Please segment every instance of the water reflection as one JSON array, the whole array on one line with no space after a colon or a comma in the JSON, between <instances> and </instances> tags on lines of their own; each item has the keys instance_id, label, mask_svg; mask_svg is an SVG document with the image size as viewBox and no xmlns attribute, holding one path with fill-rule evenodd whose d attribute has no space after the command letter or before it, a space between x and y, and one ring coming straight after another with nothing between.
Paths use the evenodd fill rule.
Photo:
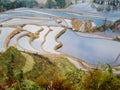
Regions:
<instances>
[{"instance_id":1,"label":"water reflection","mask_svg":"<svg viewBox=\"0 0 120 90\"><path fill-rule=\"evenodd\" d=\"M98 26L100 26L104 24L104 20L92 17L84 16L80 15L76 15L65 12L62 12L50 10L37 10L23 9L22 10L20 9L17 10L12 12L11 10L11 12L7 12L4 14L0 14L0 19L3 20L1 19L6 19L12 17L23 16L27 17L25 16L32 17L46 17L44 16L48 17L47 13L48 14L55 15L55 16L60 17L75 18L77 18L87 20L85 19L89 20L93 20L91 21L96 22L94 23ZM46 13L46 15L45 15L41 13ZM109 22L111 22L110 20Z\"/></svg>"},{"instance_id":2,"label":"water reflection","mask_svg":"<svg viewBox=\"0 0 120 90\"><path fill-rule=\"evenodd\" d=\"M63 43L63 47L58 50L58 51L63 52L65 53L76 57L82 59L91 64L97 65L99 61L100 62L104 64L109 63L115 62L114 61L119 53L120 53L120 44L119 42L111 41L112 40L97 39L89 38L81 37L76 34L70 30L68 30L57 40L60 41ZM117 62L116 64L118 64Z\"/></svg>"},{"instance_id":3,"label":"water reflection","mask_svg":"<svg viewBox=\"0 0 120 90\"><path fill-rule=\"evenodd\" d=\"M9 34L12 33L13 30L14 32L15 28L0 28L1 31L0 36L0 51L4 51L5 50L4 45L6 39Z\"/></svg>"},{"instance_id":4,"label":"water reflection","mask_svg":"<svg viewBox=\"0 0 120 90\"><path fill-rule=\"evenodd\" d=\"M56 16L59 16L59 17L67 17L67 18L69 17L69 18L79 18L79 19L85 19L86 20L87 19L87 20L92 20L97 26L100 26L103 25L105 23L105 20L106 20L106 23L109 23L112 24L112 21L109 21L105 19L105 20L102 20L102 19L98 19L98 18L92 18L92 17L88 17L88 16L82 16L82 15L74 15L69 13L66 13L66 12L52 11L52 10L45 10L45 11L39 10L46 13L50 13L50 14L56 15Z\"/></svg>"}]
</instances>

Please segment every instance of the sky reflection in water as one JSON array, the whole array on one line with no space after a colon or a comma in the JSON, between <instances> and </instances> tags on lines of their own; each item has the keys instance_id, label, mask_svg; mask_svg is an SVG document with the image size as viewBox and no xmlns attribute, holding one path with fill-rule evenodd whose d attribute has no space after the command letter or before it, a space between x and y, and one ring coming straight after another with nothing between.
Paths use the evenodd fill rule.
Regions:
<instances>
[{"instance_id":1,"label":"sky reflection in water","mask_svg":"<svg viewBox=\"0 0 120 90\"><path fill-rule=\"evenodd\" d=\"M100 62L104 64L106 63L110 63L114 62L114 61L120 52L120 43L115 41L101 39L85 38L81 37L77 35L73 32L69 30L68 30L57 40L60 41L63 43L63 47L58 50L59 51L63 52L76 57L82 59L91 64L97 65L99 61ZM117 62L116 64L118 64Z\"/></svg>"}]
</instances>

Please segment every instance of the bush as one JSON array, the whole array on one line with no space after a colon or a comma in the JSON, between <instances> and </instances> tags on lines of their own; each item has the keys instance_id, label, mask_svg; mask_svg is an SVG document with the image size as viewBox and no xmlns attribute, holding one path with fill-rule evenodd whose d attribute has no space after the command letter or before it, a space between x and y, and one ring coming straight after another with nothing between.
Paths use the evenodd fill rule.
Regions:
<instances>
[{"instance_id":1,"label":"bush","mask_svg":"<svg viewBox=\"0 0 120 90\"><path fill-rule=\"evenodd\" d=\"M71 84L75 86L77 90L81 90L82 88L82 78L84 74L84 71L78 70L74 71L71 71L66 74L67 81L68 80L69 80Z\"/></svg>"},{"instance_id":2,"label":"bush","mask_svg":"<svg viewBox=\"0 0 120 90\"><path fill-rule=\"evenodd\" d=\"M41 77L38 77L35 81L40 87L47 88L47 87L49 84L50 83L48 79L47 79L43 76L39 76Z\"/></svg>"},{"instance_id":3,"label":"bush","mask_svg":"<svg viewBox=\"0 0 120 90\"><path fill-rule=\"evenodd\" d=\"M54 8L56 6L55 2L52 1L54 0L47 0L46 7L49 8Z\"/></svg>"},{"instance_id":4,"label":"bush","mask_svg":"<svg viewBox=\"0 0 120 90\"><path fill-rule=\"evenodd\" d=\"M97 11L102 12L104 9L101 7L99 7L98 6Z\"/></svg>"},{"instance_id":5,"label":"bush","mask_svg":"<svg viewBox=\"0 0 120 90\"><path fill-rule=\"evenodd\" d=\"M57 73L55 73L54 76L52 83L52 85L51 89L54 90L52 89L59 90L76 90L74 86L73 88L73 85L69 83L70 82L65 79L60 77L59 77Z\"/></svg>"},{"instance_id":6,"label":"bush","mask_svg":"<svg viewBox=\"0 0 120 90\"><path fill-rule=\"evenodd\" d=\"M60 8L64 8L66 4L65 0L55 0L57 4L58 7Z\"/></svg>"},{"instance_id":7,"label":"bush","mask_svg":"<svg viewBox=\"0 0 120 90\"><path fill-rule=\"evenodd\" d=\"M2 23L1 25L0 23L0 27L3 27Z\"/></svg>"},{"instance_id":8,"label":"bush","mask_svg":"<svg viewBox=\"0 0 120 90\"><path fill-rule=\"evenodd\" d=\"M83 86L83 90L119 90L120 88L120 80L114 76L112 72L112 68L108 65L108 69L109 70L105 71L101 69L102 70L96 69L95 69L92 71L87 72L83 77L82 82Z\"/></svg>"},{"instance_id":9,"label":"bush","mask_svg":"<svg viewBox=\"0 0 120 90\"><path fill-rule=\"evenodd\" d=\"M25 65L26 58L21 54L21 52L12 46L10 47L9 47L6 51L2 53L0 57L1 57L0 60L0 65L2 69L6 72L7 67L4 65L8 65L11 61L11 59L15 59L13 60L12 60L14 64L13 67L13 71L17 73L18 72L22 69L20 68L24 66L22 65Z\"/></svg>"},{"instance_id":10,"label":"bush","mask_svg":"<svg viewBox=\"0 0 120 90\"><path fill-rule=\"evenodd\" d=\"M8 90L45 90L45 89L38 86L32 81L28 80L24 80L22 83L22 85L18 85L20 84L18 83L13 84L10 88L6 89Z\"/></svg>"}]
</instances>

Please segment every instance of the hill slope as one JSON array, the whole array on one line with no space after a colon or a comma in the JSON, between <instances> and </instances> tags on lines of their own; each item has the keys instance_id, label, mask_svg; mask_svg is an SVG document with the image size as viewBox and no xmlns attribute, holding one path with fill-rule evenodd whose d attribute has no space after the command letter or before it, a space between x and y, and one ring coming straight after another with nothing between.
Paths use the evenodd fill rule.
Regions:
<instances>
[{"instance_id":1,"label":"hill slope","mask_svg":"<svg viewBox=\"0 0 120 90\"><path fill-rule=\"evenodd\" d=\"M54 78L61 77L58 79L63 80L65 80L64 82L61 82L67 86L60 86L64 88L68 87L71 88L75 86L75 84L71 84L70 81L71 80L66 80L67 77L68 73L76 72L81 74L82 76L82 72L78 70L64 57L52 55L46 55L46 57L45 57L41 55L26 53L21 52L16 49L17 48L11 47L4 52L1 52L0 55L0 71L4 73L1 73L0 76L0 89L10 89L14 88L14 90L34 90L41 90L40 87L43 90L45 90L50 83L50 81L54 80ZM28 58L29 60L29 64L27 63L25 62L28 62ZM34 62L34 64L30 64L32 62ZM71 90L76 90L74 89L68 89ZM23 84L25 84L25 88L24 86ZM70 85L70 87L68 86L66 85ZM61 90L65 90L67 89L63 89ZM59 81L60 80L56 81L59 82Z\"/></svg>"}]
</instances>

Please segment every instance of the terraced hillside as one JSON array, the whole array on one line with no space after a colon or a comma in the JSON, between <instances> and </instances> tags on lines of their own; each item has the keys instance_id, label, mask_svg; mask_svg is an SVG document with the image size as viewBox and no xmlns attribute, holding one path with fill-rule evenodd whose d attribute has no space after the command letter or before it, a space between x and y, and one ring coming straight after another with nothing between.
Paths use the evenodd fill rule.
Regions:
<instances>
[{"instance_id":1,"label":"terraced hillside","mask_svg":"<svg viewBox=\"0 0 120 90\"><path fill-rule=\"evenodd\" d=\"M1 34L0 35L1 40L0 43L1 48L0 48L2 52L4 51L11 46L13 46L20 50L21 51L25 52L30 53L41 55L48 54L55 54L62 55L62 53L56 50L63 46L62 42L56 40L61 36L61 35L69 29L72 29L76 31L80 31L81 29L80 30L81 26L84 30L85 28L85 21L83 20L80 21L76 19L74 19L63 17L57 17L56 15L36 10L22 9L16 9L16 10L5 12L8 16L8 18L6 17L4 17L4 13L2 19L0 19L0 25L1 23L2 27L0 27ZM76 66L79 68L84 69L86 70L87 66L84 61L81 62L77 59L76 58L67 56L70 61L73 59L75 59L74 65L76 63L80 63ZM94 27L95 24L92 24L95 22L90 21L88 22L86 22L90 28ZM81 25L77 26L75 26L75 23L81 23ZM65 54L62 56L66 56ZM30 16L27 15L29 14ZM14 14L11 14L12 13ZM5 39L2 39L3 38Z\"/></svg>"},{"instance_id":2,"label":"terraced hillside","mask_svg":"<svg viewBox=\"0 0 120 90\"><path fill-rule=\"evenodd\" d=\"M114 30L114 32L111 30L106 30L106 29L101 32L101 30L94 30L97 28L101 28L105 25L103 19L98 18L94 18L83 16L77 14L73 14L66 12L51 10L46 10L32 9L32 10L25 8L19 8L11 11L3 12L0 16L0 71L4 73L0 73L0 90L59 90L89 90L91 87L91 90L103 90L103 86L105 90L113 90L114 87L115 90L119 90L120 85L120 81L118 77L120 76L120 70L119 66L120 62L120 42L114 40L113 35L117 36L119 39L119 30ZM98 32L104 33L104 36L95 35L93 32ZM117 20L116 24L111 24L115 26L114 27L118 26L119 22ZM111 21L107 21L105 22L112 23ZM110 37L106 36L108 33ZM118 27L114 29L118 29ZM108 81L109 83L105 82Z\"/></svg>"},{"instance_id":3,"label":"terraced hillside","mask_svg":"<svg viewBox=\"0 0 120 90\"><path fill-rule=\"evenodd\" d=\"M68 73L76 72L76 71L82 74L83 72L75 68L74 65L69 62L68 59L63 56L54 56L56 55L47 56L47 55L45 56L34 54L29 53L21 52L15 48L14 47L10 47L4 52L0 53L0 71L4 73L1 73L0 76L0 89L3 90L3 89L7 90L11 89L18 90L25 89L25 90L29 89L38 90L44 90L49 86L50 82L50 81L54 80L55 76L56 75L60 77L62 77L66 78ZM72 85L72 86L68 88L76 87L75 86L75 84L73 85L70 83L67 84ZM66 82L65 80L64 85Z\"/></svg>"},{"instance_id":4,"label":"terraced hillside","mask_svg":"<svg viewBox=\"0 0 120 90\"><path fill-rule=\"evenodd\" d=\"M84 46L89 49L94 51L93 53L99 54L92 58L93 59L92 61L94 61L94 57L96 59L104 59L100 61L102 61L106 60L105 63L110 62L108 63L113 63L116 58L119 54L119 45L120 43L113 41L112 40L114 39L110 38L104 37L91 34L84 34L84 32L90 32L94 32L94 28L101 26L104 22L103 20L95 19L92 18L86 19L86 17L81 16L77 15L73 15L66 12L66 13L56 11L52 10L45 10L47 11L35 9L34 9L21 8L17 9L5 12L0 16L0 26L1 24L0 31L0 51L2 52L4 51L11 46L15 47L21 51L34 54L41 55L52 54L66 56L76 67L81 69L86 70L94 67L92 66L98 62L96 61L91 63L91 60L92 53L89 52L82 46ZM114 54L112 53L107 53L107 56L103 55L101 50L99 49L105 45L104 48L105 46L106 51L109 50L109 52L114 52ZM72 34L68 40L66 37L63 41L57 39L65 38L65 33L68 35L68 36L71 34L67 34L67 33L71 32ZM95 41L98 40L100 44L98 45L100 46L95 46L93 45L97 42ZM67 43L64 43L64 40L69 44L65 50L64 52L64 47L66 47ZM87 44L89 43L87 39L88 37L90 42L91 41L94 43ZM85 55L88 53L88 59ZM83 33L76 34L78 33L76 32L83 32ZM103 42L106 40L110 40L110 41ZM83 55L82 51L86 53ZM74 48L74 44L78 44L75 46ZM105 58L101 58L102 55ZM119 61L120 57L119 59L115 61ZM71 52L69 54L68 50L69 51ZM79 42L81 43L79 46ZM75 40L75 43L71 43L74 42ZM107 48L112 47L109 49ZM78 38L82 37L81 38L81 39ZM63 49L63 51L60 50ZM108 44L111 43L113 44ZM72 45L73 47L70 46ZM73 50L72 52L70 51ZM76 53L71 53L74 52Z\"/></svg>"}]
</instances>

